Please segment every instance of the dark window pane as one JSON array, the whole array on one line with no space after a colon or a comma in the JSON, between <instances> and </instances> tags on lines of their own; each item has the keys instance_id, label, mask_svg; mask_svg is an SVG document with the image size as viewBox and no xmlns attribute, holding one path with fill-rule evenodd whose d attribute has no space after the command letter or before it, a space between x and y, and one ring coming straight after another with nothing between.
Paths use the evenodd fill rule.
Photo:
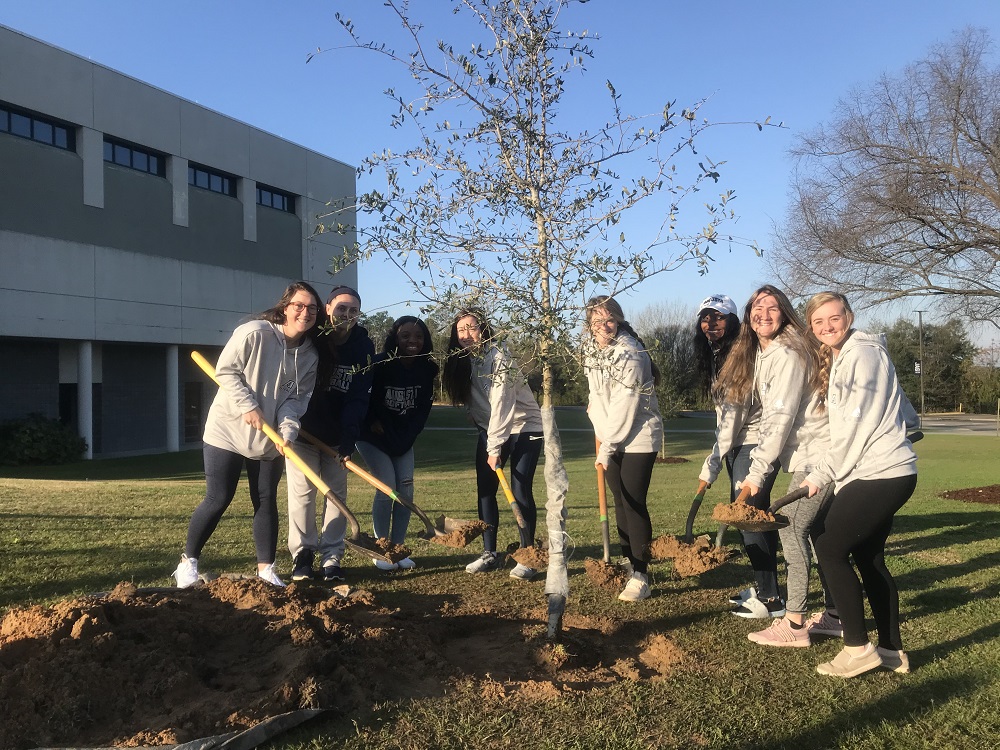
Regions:
<instances>
[{"instance_id":1,"label":"dark window pane","mask_svg":"<svg viewBox=\"0 0 1000 750\"><path fill-rule=\"evenodd\" d=\"M196 181L196 176L195 178L196 173L194 168L189 166L188 171L188 184L194 185Z\"/></svg>"},{"instance_id":2,"label":"dark window pane","mask_svg":"<svg viewBox=\"0 0 1000 750\"><path fill-rule=\"evenodd\" d=\"M209 177L208 173L203 170L197 169L196 172L196 182L195 184L199 187L207 189L209 188Z\"/></svg>"},{"instance_id":3,"label":"dark window pane","mask_svg":"<svg viewBox=\"0 0 1000 750\"><path fill-rule=\"evenodd\" d=\"M273 207L280 210L284 211L286 207L285 206L285 195L274 194L273 199Z\"/></svg>"},{"instance_id":4,"label":"dark window pane","mask_svg":"<svg viewBox=\"0 0 1000 750\"><path fill-rule=\"evenodd\" d=\"M29 138L31 137L31 118L17 113L11 113L10 133Z\"/></svg>"},{"instance_id":5,"label":"dark window pane","mask_svg":"<svg viewBox=\"0 0 1000 750\"><path fill-rule=\"evenodd\" d=\"M261 188L258 187L256 190L256 200L257 204L262 204L262 192Z\"/></svg>"},{"instance_id":6,"label":"dark window pane","mask_svg":"<svg viewBox=\"0 0 1000 750\"><path fill-rule=\"evenodd\" d=\"M49 144L52 144L53 140L53 126L49 123L35 119L33 125L33 139L37 141Z\"/></svg>"},{"instance_id":7,"label":"dark window pane","mask_svg":"<svg viewBox=\"0 0 1000 750\"><path fill-rule=\"evenodd\" d=\"M132 167L141 171L148 171L148 159L147 154L138 150L133 150L132 163Z\"/></svg>"},{"instance_id":8,"label":"dark window pane","mask_svg":"<svg viewBox=\"0 0 1000 750\"><path fill-rule=\"evenodd\" d=\"M113 162L113 144L105 140L104 144L104 160L108 162Z\"/></svg>"},{"instance_id":9,"label":"dark window pane","mask_svg":"<svg viewBox=\"0 0 1000 750\"><path fill-rule=\"evenodd\" d=\"M69 145L68 132L66 128L57 125L54 129L54 137L53 142L55 146L64 149L68 149Z\"/></svg>"},{"instance_id":10,"label":"dark window pane","mask_svg":"<svg viewBox=\"0 0 1000 750\"><path fill-rule=\"evenodd\" d=\"M120 144L114 144L114 159L115 163L121 165L129 167L131 166L131 149Z\"/></svg>"},{"instance_id":11,"label":"dark window pane","mask_svg":"<svg viewBox=\"0 0 1000 750\"><path fill-rule=\"evenodd\" d=\"M210 174L210 180L209 189L215 192L222 192L223 189L221 176L214 174Z\"/></svg>"},{"instance_id":12,"label":"dark window pane","mask_svg":"<svg viewBox=\"0 0 1000 750\"><path fill-rule=\"evenodd\" d=\"M153 154L148 154L148 165L149 163L148 171L153 174L162 176L165 171L162 167L162 161L160 157Z\"/></svg>"},{"instance_id":13,"label":"dark window pane","mask_svg":"<svg viewBox=\"0 0 1000 750\"><path fill-rule=\"evenodd\" d=\"M9 132L9 113L4 109L0 108L0 132Z\"/></svg>"},{"instance_id":14,"label":"dark window pane","mask_svg":"<svg viewBox=\"0 0 1000 750\"><path fill-rule=\"evenodd\" d=\"M261 205L267 206L271 206L271 192L264 189L259 190L260 197L260 201Z\"/></svg>"}]
</instances>

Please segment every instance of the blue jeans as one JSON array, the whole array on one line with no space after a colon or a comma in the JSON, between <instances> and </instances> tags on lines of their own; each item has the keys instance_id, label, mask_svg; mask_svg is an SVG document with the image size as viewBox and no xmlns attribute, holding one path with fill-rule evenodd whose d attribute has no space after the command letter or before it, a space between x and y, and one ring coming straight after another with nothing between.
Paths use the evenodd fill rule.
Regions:
<instances>
[{"instance_id":1,"label":"blue jeans","mask_svg":"<svg viewBox=\"0 0 1000 750\"><path fill-rule=\"evenodd\" d=\"M519 529L521 546L530 546L534 544L537 514L532 487L534 475L543 444L542 434L537 432L524 432L511 435L501 448L500 466L504 466L509 457L511 466L510 479L511 491L522 514L527 528ZM487 464L486 433L480 429L476 457L479 518L487 524L488 528L483 537L485 551L495 552L497 543L497 529L499 522L499 511L496 494L499 488L499 477Z\"/></svg>"},{"instance_id":2,"label":"blue jeans","mask_svg":"<svg viewBox=\"0 0 1000 750\"><path fill-rule=\"evenodd\" d=\"M741 531L744 548L753 570L758 598L762 601L769 599L780 597L777 579L777 555L779 536L777 531L757 532ZM733 448L725 457L726 464L731 480L731 503L737 495L736 483L742 483L746 478L751 467L750 454L755 445L744 445ZM770 494L780 468L776 462L756 496L748 498L748 504L766 510L770 505Z\"/></svg>"},{"instance_id":3,"label":"blue jeans","mask_svg":"<svg viewBox=\"0 0 1000 750\"><path fill-rule=\"evenodd\" d=\"M406 452L398 456L390 456L369 442L357 441L356 446L374 476L395 490L398 497L412 504L414 496L414 452L412 447ZM411 513L409 508L397 502L378 489L374 497L372 508L372 522L376 538L387 538L394 544L401 546L404 542Z\"/></svg>"}]
</instances>

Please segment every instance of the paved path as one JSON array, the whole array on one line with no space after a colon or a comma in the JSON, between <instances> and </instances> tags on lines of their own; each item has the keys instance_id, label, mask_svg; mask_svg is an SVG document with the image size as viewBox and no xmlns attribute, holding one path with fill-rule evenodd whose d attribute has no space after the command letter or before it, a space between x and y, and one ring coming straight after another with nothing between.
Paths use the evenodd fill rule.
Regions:
<instances>
[{"instance_id":1,"label":"paved path","mask_svg":"<svg viewBox=\"0 0 1000 750\"><path fill-rule=\"evenodd\" d=\"M972 434L997 436L997 415L943 414L931 414L923 416L922 429L927 434Z\"/></svg>"}]
</instances>

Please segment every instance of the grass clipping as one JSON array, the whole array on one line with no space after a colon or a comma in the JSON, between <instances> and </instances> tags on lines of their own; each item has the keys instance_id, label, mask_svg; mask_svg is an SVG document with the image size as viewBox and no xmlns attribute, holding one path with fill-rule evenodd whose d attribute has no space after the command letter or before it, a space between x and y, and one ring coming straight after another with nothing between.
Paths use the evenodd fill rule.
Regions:
<instances>
[{"instance_id":1,"label":"grass clipping","mask_svg":"<svg viewBox=\"0 0 1000 750\"><path fill-rule=\"evenodd\" d=\"M675 535L663 535L654 540L650 545L650 555L655 560L672 560L674 573L679 577L688 577L703 574L720 566L729 556L728 549L715 547L706 535L695 538L690 545Z\"/></svg>"}]
</instances>

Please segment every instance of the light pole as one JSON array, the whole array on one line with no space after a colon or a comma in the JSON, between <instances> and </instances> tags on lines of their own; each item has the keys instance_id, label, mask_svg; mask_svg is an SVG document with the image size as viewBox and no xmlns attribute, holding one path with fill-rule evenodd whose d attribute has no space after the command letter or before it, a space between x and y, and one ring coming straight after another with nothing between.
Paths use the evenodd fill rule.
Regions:
<instances>
[{"instance_id":1,"label":"light pole","mask_svg":"<svg viewBox=\"0 0 1000 750\"><path fill-rule=\"evenodd\" d=\"M923 357L923 337L922 314L927 311L917 310L918 318L918 356L917 371L919 375L920 401L920 425L922 428L925 409L924 376Z\"/></svg>"}]
</instances>

